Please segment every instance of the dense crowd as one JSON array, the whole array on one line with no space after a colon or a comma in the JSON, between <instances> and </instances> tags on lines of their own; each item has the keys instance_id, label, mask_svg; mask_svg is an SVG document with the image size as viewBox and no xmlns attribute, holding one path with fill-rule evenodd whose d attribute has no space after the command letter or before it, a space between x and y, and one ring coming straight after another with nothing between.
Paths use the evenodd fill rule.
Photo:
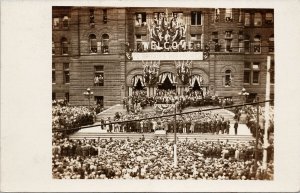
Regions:
<instances>
[{"instance_id":1,"label":"dense crowd","mask_svg":"<svg viewBox=\"0 0 300 193\"><path fill-rule=\"evenodd\" d=\"M169 179L173 180L194 179L223 180L272 180L274 171L273 164L273 160L268 160L268 167L266 171L262 169L260 161L256 170L254 158L254 144L251 142L238 142L218 141L214 142L208 141L186 140L177 142L177 147L178 165L174 168L173 161L173 142L166 139L160 139L156 138L147 140L143 137L138 140L124 139L73 140L61 138L58 134L54 139L52 149L53 154L52 161L52 174L54 179ZM261 160L262 153L260 149L259 154L259 160Z\"/></svg>"},{"instance_id":2,"label":"dense crowd","mask_svg":"<svg viewBox=\"0 0 300 193\"><path fill-rule=\"evenodd\" d=\"M198 107L211 105L215 106L218 105L225 106L229 105L233 105L233 101L231 98L227 98L221 99L217 96L211 95L209 93L203 94L203 91L199 90L190 90L182 94L184 95L178 95L175 90L171 90L157 89L155 96L149 97L147 96L147 92L144 90L136 90L132 91L132 95L126 98L125 97L123 101L124 109L126 106L128 112L136 112L134 113L140 112L141 109L147 106L152 106L155 104L174 104L178 101L179 109L183 109L189 107Z\"/></svg>"},{"instance_id":3,"label":"dense crowd","mask_svg":"<svg viewBox=\"0 0 300 193\"><path fill-rule=\"evenodd\" d=\"M138 132L142 133L147 132L153 132L157 130L164 130L167 132L174 132L174 122L176 126L176 131L179 133L203 133L224 134L228 134L230 126L230 121L225 119L224 117L218 114L215 114L211 112L198 112L187 114L183 114L176 117L176 122L174 121L174 117L165 117L159 118L147 119L146 118L159 116L156 112L146 113L141 113L137 114L131 113L128 114L116 113L115 117L113 118L102 119L100 122L102 126L102 129L105 129L110 132ZM134 121L137 119L145 119L141 121ZM110 124L112 122L118 122L120 123ZM128 122L121 122L123 121L127 121L129 120L133 120Z\"/></svg>"},{"instance_id":4,"label":"dense crowd","mask_svg":"<svg viewBox=\"0 0 300 193\"><path fill-rule=\"evenodd\" d=\"M68 106L67 104L55 103L53 104L56 104L52 106L52 129L56 130L61 129L73 129L86 125L93 124L95 120L95 115L96 117L95 111L88 108L84 106Z\"/></svg>"},{"instance_id":5,"label":"dense crowd","mask_svg":"<svg viewBox=\"0 0 300 193\"><path fill-rule=\"evenodd\" d=\"M252 106L247 106L245 107L246 119L246 124L250 130L253 136L256 137L257 118L257 108ZM264 124L265 120L264 118L265 108L263 107L259 107L259 126L258 130L259 132L260 140L263 141L264 131ZM273 107L270 107L269 116L270 117L269 124L269 128L267 129L268 133L268 139L270 142L270 137L274 132L274 111Z\"/></svg>"}]
</instances>

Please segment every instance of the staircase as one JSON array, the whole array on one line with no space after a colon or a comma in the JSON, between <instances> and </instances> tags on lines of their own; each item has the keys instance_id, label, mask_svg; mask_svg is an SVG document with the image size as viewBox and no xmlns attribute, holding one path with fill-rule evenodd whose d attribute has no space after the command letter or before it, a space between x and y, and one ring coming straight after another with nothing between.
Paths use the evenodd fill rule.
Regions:
<instances>
[{"instance_id":1,"label":"staircase","mask_svg":"<svg viewBox=\"0 0 300 193\"><path fill-rule=\"evenodd\" d=\"M116 104L118 105L115 105L103 111L98 114L97 113L96 119L96 124L98 124L97 122L100 122L101 119L105 119L109 117L113 118L114 117L116 112L121 112L123 114L127 114L127 113L126 109L123 109L123 106L120 104Z\"/></svg>"},{"instance_id":2,"label":"staircase","mask_svg":"<svg viewBox=\"0 0 300 193\"><path fill-rule=\"evenodd\" d=\"M216 110L212 110L211 112L215 114L218 114L224 117L226 119L224 120L229 120L231 124L232 123L236 122L234 120L234 113L226 109L218 109ZM199 110L201 108L197 107L189 107L185 109L184 108L183 112L187 112ZM219 106L208 106L204 107L201 107L202 110L214 108L216 108Z\"/></svg>"},{"instance_id":3,"label":"staircase","mask_svg":"<svg viewBox=\"0 0 300 193\"><path fill-rule=\"evenodd\" d=\"M99 139L97 138L106 139L125 139L129 138L135 140L140 139L144 135L145 139L152 139L156 137L162 138L166 138L169 140L174 140L174 133L169 133L165 135L156 135L153 133L103 133L85 132L87 133L82 132L78 132L74 134L69 136L70 139ZM250 135L235 135L221 134L217 135L209 134L189 134L177 133L177 136L179 140L194 140L211 141L215 141L219 140L224 141L228 140L229 141L249 141L256 140Z\"/></svg>"}]
</instances>

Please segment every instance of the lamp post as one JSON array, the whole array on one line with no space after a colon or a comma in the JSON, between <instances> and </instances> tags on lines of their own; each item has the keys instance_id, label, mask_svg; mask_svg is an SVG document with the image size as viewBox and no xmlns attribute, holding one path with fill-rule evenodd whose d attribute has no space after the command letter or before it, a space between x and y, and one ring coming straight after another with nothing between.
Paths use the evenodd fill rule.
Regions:
<instances>
[{"instance_id":1,"label":"lamp post","mask_svg":"<svg viewBox=\"0 0 300 193\"><path fill-rule=\"evenodd\" d=\"M176 127L176 116L177 102L175 104L175 108L174 123L174 166L176 169L177 165L177 139L176 132L177 134Z\"/></svg>"},{"instance_id":2,"label":"lamp post","mask_svg":"<svg viewBox=\"0 0 300 193\"><path fill-rule=\"evenodd\" d=\"M247 93L245 88L242 88L241 93L240 91L239 95L242 96L243 106L243 110L245 108L244 105L246 101L246 99L249 94L248 91Z\"/></svg>"},{"instance_id":3,"label":"lamp post","mask_svg":"<svg viewBox=\"0 0 300 193\"><path fill-rule=\"evenodd\" d=\"M93 95L93 93L90 88L86 88L88 89L84 92L83 91L83 95L87 97L89 102L88 105L89 103L88 107L90 108L90 100Z\"/></svg>"}]
</instances>

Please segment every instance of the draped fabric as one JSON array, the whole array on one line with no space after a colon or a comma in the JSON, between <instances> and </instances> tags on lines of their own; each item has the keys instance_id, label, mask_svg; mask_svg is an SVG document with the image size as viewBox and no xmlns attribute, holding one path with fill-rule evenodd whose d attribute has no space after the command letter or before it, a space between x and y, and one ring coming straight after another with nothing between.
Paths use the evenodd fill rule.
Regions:
<instances>
[{"instance_id":1,"label":"draped fabric","mask_svg":"<svg viewBox=\"0 0 300 193\"><path fill-rule=\"evenodd\" d=\"M159 83L163 84L162 83L166 80L167 76L172 84L175 83L175 77L172 73L168 72L166 72L162 73L159 77Z\"/></svg>"},{"instance_id":2,"label":"draped fabric","mask_svg":"<svg viewBox=\"0 0 300 193\"><path fill-rule=\"evenodd\" d=\"M136 75L135 77L134 75L133 82L133 86L136 87L139 80L140 80L142 86L144 87L144 82L145 84L144 77L141 75Z\"/></svg>"},{"instance_id":3,"label":"draped fabric","mask_svg":"<svg viewBox=\"0 0 300 193\"><path fill-rule=\"evenodd\" d=\"M189 82L191 87L194 87L196 81L196 79L200 87L202 83L203 85L203 80L202 76L198 75L194 75L190 78Z\"/></svg>"}]
</instances>

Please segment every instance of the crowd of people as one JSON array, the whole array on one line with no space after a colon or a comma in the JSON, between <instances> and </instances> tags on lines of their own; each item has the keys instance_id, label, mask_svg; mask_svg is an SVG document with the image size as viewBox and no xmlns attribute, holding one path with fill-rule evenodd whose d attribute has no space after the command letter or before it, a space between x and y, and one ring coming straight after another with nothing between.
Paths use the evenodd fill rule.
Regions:
<instances>
[{"instance_id":1,"label":"crowd of people","mask_svg":"<svg viewBox=\"0 0 300 193\"><path fill-rule=\"evenodd\" d=\"M91 139L73 140L57 135L53 138L52 154L52 175L54 179L151 179L174 180L183 180L188 179L201 180L205 179L210 180L273 180L273 175L274 171L273 164L273 160L268 159L267 170L263 170L260 161L256 165L254 159L254 142L241 142L215 141L216 142L207 141L187 140L177 141L177 149L178 163L176 167L173 164L173 146L174 142L164 138L145 139L143 135L139 140L125 139ZM261 160L262 154L260 149L259 154L259 160Z\"/></svg>"},{"instance_id":2,"label":"crowd of people","mask_svg":"<svg viewBox=\"0 0 300 193\"><path fill-rule=\"evenodd\" d=\"M141 111L144 107L148 106L152 106L155 104L174 104L178 102L179 109L183 109L189 107L195 107L208 106L210 105L215 106L219 105L222 106L233 105L233 101L232 98L228 98L220 99L218 96L210 95L208 91L205 95L202 90L190 90L182 94L184 95L179 95L175 90L171 90L157 89L155 96L147 96L147 90L136 90L132 91L132 95L128 97L123 99L123 103L124 109L126 106L127 112L133 112L137 113Z\"/></svg>"},{"instance_id":3,"label":"crowd of people","mask_svg":"<svg viewBox=\"0 0 300 193\"><path fill-rule=\"evenodd\" d=\"M135 132L142 133L153 132L157 130L164 130L173 133L174 131L174 122L176 126L176 131L179 133L201 133L224 134L228 134L230 126L230 121L226 119L221 115L212 113L211 111L208 112L198 112L186 114L178 115L175 123L174 117L162 117L160 118L146 119L151 117L156 117L159 115L155 112L134 114L135 113L123 114L117 112L113 118L102 119L100 122L102 128L110 132ZM138 119L145 119L141 121L135 121ZM119 123L109 124L112 122L117 122ZM122 122L126 120L128 122Z\"/></svg>"},{"instance_id":4,"label":"crowd of people","mask_svg":"<svg viewBox=\"0 0 300 193\"><path fill-rule=\"evenodd\" d=\"M246 124L250 130L253 136L256 137L257 118L257 108L252 106L247 106L245 107L246 119ZM263 141L264 131L264 124L265 120L264 115L265 111L265 107L259 107L259 129L258 127L260 141ZM273 140L271 139L270 138L271 134L275 133L274 132L274 111L273 107L270 107L269 116L270 118L269 123L269 127L267 130L268 134L268 138L269 142Z\"/></svg>"},{"instance_id":5,"label":"crowd of people","mask_svg":"<svg viewBox=\"0 0 300 193\"><path fill-rule=\"evenodd\" d=\"M52 129L56 130L63 129L73 129L78 128L85 125L93 124L95 121L96 114L94 109L90 109L84 106L70 106L66 103L57 103L56 101L55 105L52 105Z\"/></svg>"}]
</instances>

